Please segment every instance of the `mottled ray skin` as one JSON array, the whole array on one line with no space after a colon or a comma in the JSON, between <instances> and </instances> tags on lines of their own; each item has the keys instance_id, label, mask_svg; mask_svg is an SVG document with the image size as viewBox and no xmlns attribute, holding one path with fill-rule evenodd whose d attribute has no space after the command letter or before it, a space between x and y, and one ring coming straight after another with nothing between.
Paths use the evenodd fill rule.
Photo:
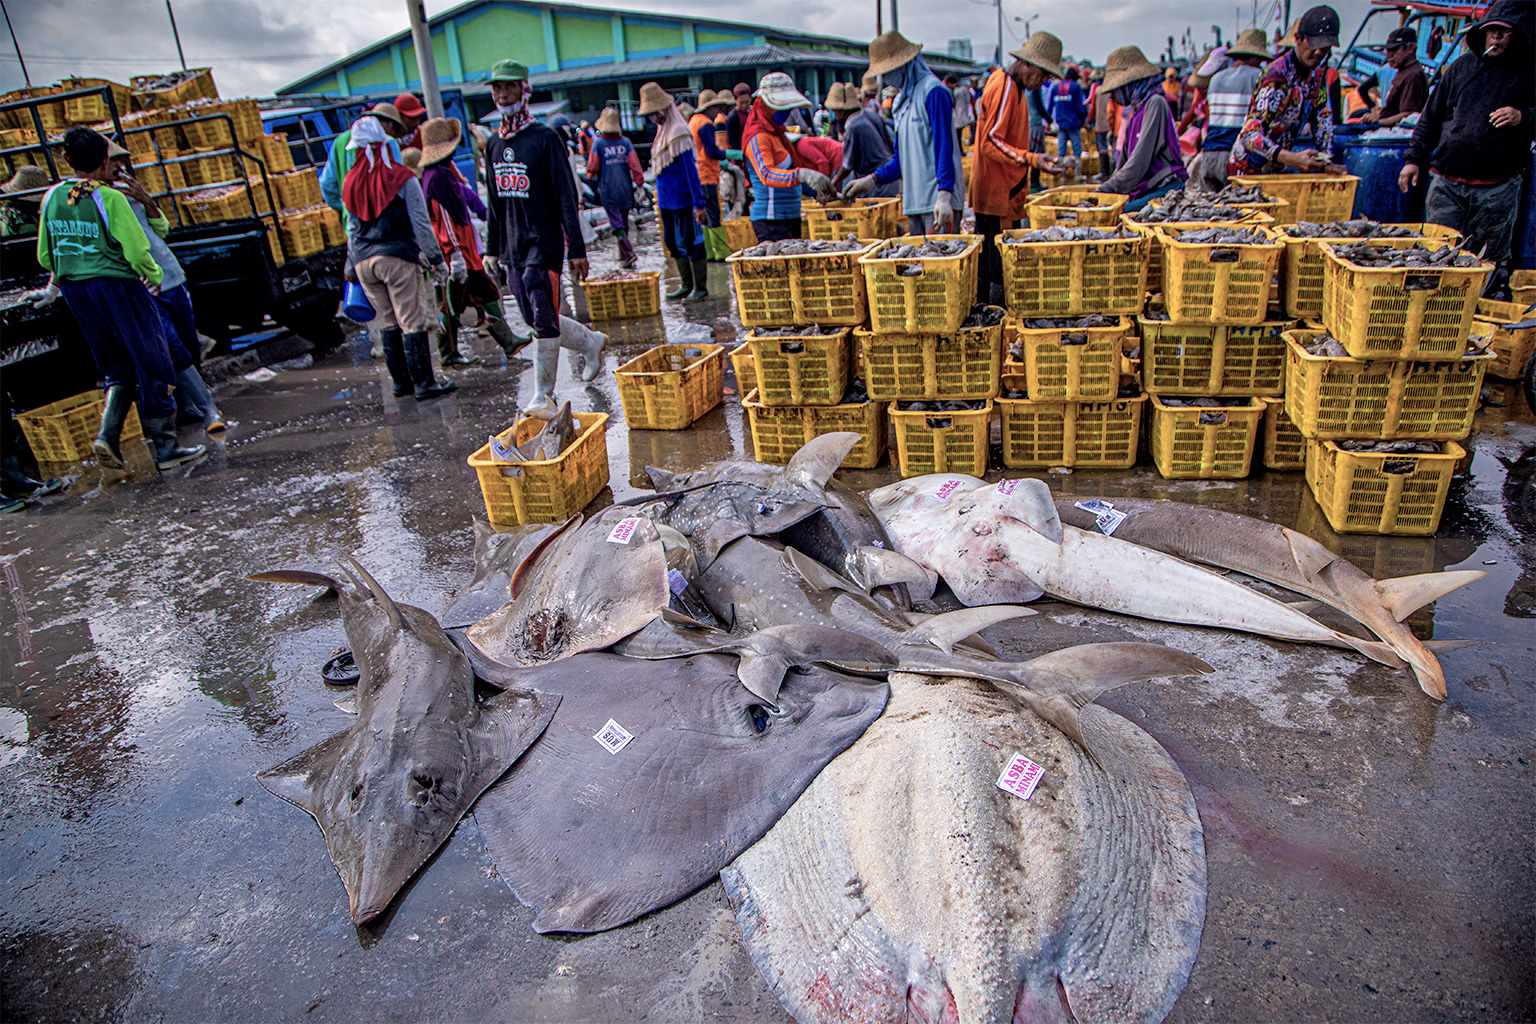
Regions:
<instances>
[{"instance_id":1,"label":"mottled ray skin","mask_svg":"<svg viewBox=\"0 0 1536 1024\"><path fill-rule=\"evenodd\" d=\"M343 627L361 676L357 688L357 720L352 726L257 776L263 787L311 814L322 828L331 858L347 890L353 924L363 925L381 914L401 888L443 842L479 795L511 765L548 725L560 701L559 695L509 690L484 703L476 703L471 666L431 615L420 608L395 604L355 562L351 568L364 582L355 586L315 573L282 571L252 576L257 580L330 586L339 595Z\"/></svg>"},{"instance_id":2,"label":"mottled ray skin","mask_svg":"<svg viewBox=\"0 0 1536 1024\"><path fill-rule=\"evenodd\" d=\"M1051 727L984 682L895 674L886 712L855 744L828 765L779 823L721 874L750 952L766 982L800 1024L903 1024L914 1021L1004 1024L1011 1022L1162 1021L1186 982L1198 951L1207 891L1203 832L1187 781L1159 744L1129 722L1098 706L1084 710L1082 725L1096 755L1091 758ZM1016 752L1046 767L1047 779L1028 802L996 788L996 779Z\"/></svg>"}]
</instances>

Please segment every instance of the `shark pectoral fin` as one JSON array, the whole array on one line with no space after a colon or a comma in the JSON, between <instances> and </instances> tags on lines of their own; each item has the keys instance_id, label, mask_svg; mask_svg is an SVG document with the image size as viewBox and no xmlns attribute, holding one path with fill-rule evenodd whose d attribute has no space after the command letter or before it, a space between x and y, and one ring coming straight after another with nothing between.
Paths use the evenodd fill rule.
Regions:
<instances>
[{"instance_id":1,"label":"shark pectoral fin","mask_svg":"<svg viewBox=\"0 0 1536 1024\"><path fill-rule=\"evenodd\" d=\"M870 546L860 546L856 552L856 562L859 578L855 581L869 591L881 586L904 584L922 585L927 583L927 574L925 569L913 559L892 550Z\"/></svg>"},{"instance_id":2,"label":"shark pectoral fin","mask_svg":"<svg viewBox=\"0 0 1536 1024\"><path fill-rule=\"evenodd\" d=\"M1034 610L1008 605L985 605L936 615L913 627L910 634L934 645L947 654L951 653L956 643L990 626L1007 620L1035 615Z\"/></svg>"},{"instance_id":3,"label":"shark pectoral fin","mask_svg":"<svg viewBox=\"0 0 1536 1024\"><path fill-rule=\"evenodd\" d=\"M512 573L509 588L509 598L515 598L530 578L541 556L553 546L557 539L568 535L582 524L583 516L579 513L570 518L557 529L545 536L527 555Z\"/></svg>"},{"instance_id":4,"label":"shark pectoral fin","mask_svg":"<svg viewBox=\"0 0 1536 1024\"><path fill-rule=\"evenodd\" d=\"M857 595L863 595L867 592L857 584L816 560L792 547L785 547L783 558L784 565L794 571L810 586L823 590L840 590Z\"/></svg>"},{"instance_id":5,"label":"shark pectoral fin","mask_svg":"<svg viewBox=\"0 0 1536 1024\"><path fill-rule=\"evenodd\" d=\"M644 466L643 471L649 479L654 491L660 493L671 491L675 489L677 478L677 474L654 467Z\"/></svg>"},{"instance_id":6,"label":"shark pectoral fin","mask_svg":"<svg viewBox=\"0 0 1536 1024\"><path fill-rule=\"evenodd\" d=\"M804 667L819 663L843 665L860 672L881 672L895 670L900 660L882 644L855 632L822 626L782 625L764 628L740 640L741 646L765 653L779 653L793 666Z\"/></svg>"},{"instance_id":7,"label":"shark pectoral fin","mask_svg":"<svg viewBox=\"0 0 1536 1024\"><path fill-rule=\"evenodd\" d=\"M704 630L714 632L713 628L687 615L664 608L659 615L660 619L670 625L683 628Z\"/></svg>"},{"instance_id":8,"label":"shark pectoral fin","mask_svg":"<svg viewBox=\"0 0 1536 1024\"><path fill-rule=\"evenodd\" d=\"M1311 537L1288 528L1283 528L1295 563L1305 578L1313 579L1324 569L1339 557Z\"/></svg>"},{"instance_id":9,"label":"shark pectoral fin","mask_svg":"<svg viewBox=\"0 0 1536 1024\"><path fill-rule=\"evenodd\" d=\"M1402 621L1419 608L1459 588L1486 577L1486 573L1479 570L1449 570L1377 581L1376 588L1383 605L1398 621Z\"/></svg>"},{"instance_id":10,"label":"shark pectoral fin","mask_svg":"<svg viewBox=\"0 0 1536 1024\"><path fill-rule=\"evenodd\" d=\"M318 572L303 570L274 570L250 574L245 578L250 581L292 584L322 587L339 594L347 585L334 577Z\"/></svg>"},{"instance_id":11,"label":"shark pectoral fin","mask_svg":"<svg viewBox=\"0 0 1536 1024\"><path fill-rule=\"evenodd\" d=\"M992 503L998 510L1023 523L1053 543L1060 544L1063 540L1063 527L1048 486L1044 481L1030 478L1022 478L1015 480L1005 480L996 486L1013 485L1008 494L993 490Z\"/></svg>"},{"instance_id":12,"label":"shark pectoral fin","mask_svg":"<svg viewBox=\"0 0 1536 1024\"><path fill-rule=\"evenodd\" d=\"M1422 646L1433 653L1440 654L1449 652L1480 644L1481 640L1477 638L1467 638L1465 639L1451 639L1429 640L1420 641Z\"/></svg>"},{"instance_id":13,"label":"shark pectoral fin","mask_svg":"<svg viewBox=\"0 0 1536 1024\"><path fill-rule=\"evenodd\" d=\"M353 556L343 556L344 567L357 575L387 615L392 627L398 631L405 627L399 607L381 586Z\"/></svg>"},{"instance_id":14,"label":"shark pectoral fin","mask_svg":"<svg viewBox=\"0 0 1536 1024\"><path fill-rule=\"evenodd\" d=\"M479 703L477 720L467 730L468 755L472 766L471 776L466 788L477 795L494 782L543 734L561 702L561 695L520 689L509 689Z\"/></svg>"},{"instance_id":15,"label":"shark pectoral fin","mask_svg":"<svg viewBox=\"0 0 1536 1024\"><path fill-rule=\"evenodd\" d=\"M330 777L346 747L350 734L348 730L333 735L274 767L258 773L256 777L259 783L272 794L306 811L318 819L321 800L315 781Z\"/></svg>"},{"instance_id":16,"label":"shark pectoral fin","mask_svg":"<svg viewBox=\"0 0 1536 1024\"><path fill-rule=\"evenodd\" d=\"M348 714L355 715L359 713L359 703L357 694L354 692L334 701L333 704L338 710Z\"/></svg>"},{"instance_id":17,"label":"shark pectoral fin","mask_svg":"<svg viewBox=\"0 0 1536 1024\"><path fill-rule=\"evenodd\" d=\"M792 486L797 486L807 491L823 502L828 501L824 488L848 454L863 439L857 432L839 431L820 435L804 445L791 457L783 472L782 479Z\"/></svg>"}]
</instances>

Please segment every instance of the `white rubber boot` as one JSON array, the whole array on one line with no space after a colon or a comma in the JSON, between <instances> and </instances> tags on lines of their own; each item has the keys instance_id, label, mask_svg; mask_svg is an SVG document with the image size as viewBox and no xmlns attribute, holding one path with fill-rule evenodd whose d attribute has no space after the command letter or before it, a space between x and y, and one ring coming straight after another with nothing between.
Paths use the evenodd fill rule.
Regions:
<instances>
[{"instance_id":1,"label":"white rubber boot","mask_svg":"<svg viewBox=\"0 0 1536 1024\"><path fill-rule=\"evenodd\" d=\"M560 337L550 338L536 338L534 342L535 349L534 358L535 392L522 408L523 415L548 419L553 416L556 410L554 399L556 378L561 341Z\"/></svg>"},{"instance_id":2,"label":"white rubber boot","mask_svg":"<svg viewBox=\"0 0 1536 1024\"><path fill-rule=\"evenodd\" d=\"M584 382L590 382L598 375L601 365L601 353L607 342L607 335L596 331L571 318L561 315L559 319L561 330L560 345L583 358L581 378Z\"/></svg>"}]
</instances>

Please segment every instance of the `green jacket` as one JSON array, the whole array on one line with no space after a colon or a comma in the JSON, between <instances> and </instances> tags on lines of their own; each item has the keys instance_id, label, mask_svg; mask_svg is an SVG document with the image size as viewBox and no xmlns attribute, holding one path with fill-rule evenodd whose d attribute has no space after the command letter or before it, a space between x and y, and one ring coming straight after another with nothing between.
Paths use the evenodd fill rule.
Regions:
<instances>
[{"instance_id":1,"label":"green jacket","mask_svg":"<svg viewBox=\"0 0 1536 1024\"><path fill-rule=\"evenodd\" d=\"M126 197L120 191L93 181L65 180L45 195L39 230L37 256L39 264L62 282L103 278L142 279L159 286L164 275L151 253L149 241Z\"/></svg>"}]
</instances>

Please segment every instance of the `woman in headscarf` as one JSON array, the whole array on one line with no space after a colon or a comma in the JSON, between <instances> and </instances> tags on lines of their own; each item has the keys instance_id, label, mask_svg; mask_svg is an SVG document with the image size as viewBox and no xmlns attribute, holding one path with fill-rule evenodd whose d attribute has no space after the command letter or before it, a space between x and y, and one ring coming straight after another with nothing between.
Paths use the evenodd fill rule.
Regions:
<instances>
[{"instance_id":1,"label":"woman in headscarf","mask_svg":"<svg viewBox=\"0 0 1536 1024\"><path fill-rule=\"evenodd\" d=\"M434 234L422 186L412 171L392 157L379 119L365 115L352 126L349 146L359 152L341 187L343 203L349 216L346 279L360 283L377 314L384 354L396 398L413 394L418 401L438 397L456 389L451 381L438 382L434 377L427 334L434 313L420 263L424 257L430 265L433 282L440 284L448 280L446 261Z\"/></svg>"},{"instance_id":2,"label":"woman in headscarf","mask_svg":"<svg viewBox=\"0 0 1536 1024\"><path fill-rule=\"evenodd\" d=\"M1140 210L1152 200L1183 186L1188 176L1176 127L1176 119L1163 86L1163 72L1147 59L1137 46L1126 46L1113 51L1107 60L1103 86L1121 107L1122 143L1117 169L1096 191L1129 195L1126 213Z\"/></svg>"},{"instance_id":3,"label":"woman in headscarf","mask_svg":"<svg viewBox=\"0 0 1536 1024\"><path fill-rule=\"evenodd\" d=\"M702 227L707 221L707 210L694 156L695 139L671 95L657 83L649 82L642 86L638 113L657 125L650 152L650 168L655 177L656 197L664 241L677 266L680 281L678 289L665 295L669 299L692 303L708 299L706 255Z\"/></svg>"},{"instance_id":4,"label":"woman in headscarf","mask_svg":"<svg viewBox=\"0 0 1536 1024\"><path fill-rule=\"evenodd\" d=\"M774 72L762 78L743 130L743 149L753 196L750 218L758 242L799 237L802 187L811 189L819 200L828 201L834 197L830 179L804 162L789 141L784 127L792 111L810 106L810 101L796 89L791 78L783 72Z\"/></svg>"},{"instance_id":5,"label":"woman in headscarf","mask_svg":"<svg viewBox=\"0 0 1536 1024\"><path fill-rule=\"evenodd\" d=\"M460 315L471 305L479 311L488 332L509 357L533 339L516 335L506 323L498 284L487 274L471 217L487 218L487 209L477 193L454 164L453 157L462 136L462 124L455 118L432 118L421 125L421 182L436 239L448 258L450 274L443 310L447 318L440 355L443 365L466 365L478 359L464 357L454 341Z\"/></svg>"},{"instance_id":6,"label":"woman in headscarf","mask_svg":"<svg viewBox=\"0 0 1536 1024\"><path fill-rule=\"evenodd\" d=\"M870 74L882 76L885 83L898 89L893 106L895 122L895 152L886 165L870 175L853 180L844 190L845 198L867 194L875 185L901 177L904 208L910 234L953 231L959 215L954 196L960 194L963 208L964 181L961 163L962 156L953 125L953 95L934 74L921 56L921 47L893 30L878 37L869 45Z\"/></svg>"}]
</instances>

